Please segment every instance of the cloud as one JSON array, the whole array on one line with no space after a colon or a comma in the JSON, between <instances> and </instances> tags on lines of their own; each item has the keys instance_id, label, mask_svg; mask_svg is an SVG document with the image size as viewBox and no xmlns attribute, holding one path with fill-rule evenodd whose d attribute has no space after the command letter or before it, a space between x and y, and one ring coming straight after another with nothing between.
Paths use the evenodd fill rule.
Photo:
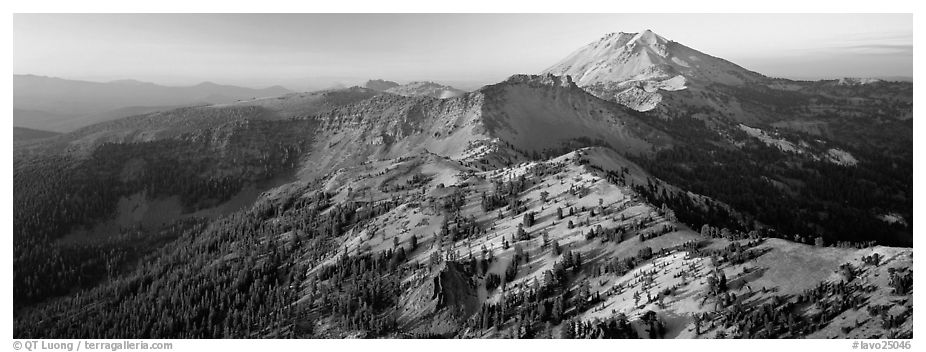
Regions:
<instances>
[{"instance_id":1,"label":"cloud","mask_svg":"<svg viewBox=\"0 0 926 352\"><path fill-rule=\"evenodd\" d=\"M912 43L913 35L912 31L908 32L895 32L873 33L860 33L846 36L839 38L846 42L850 42L854 41L859 42L895 42Z\"/></svg>"},{"instance_id":2,"label":"cloud","mask_svg":"<svg viewBox=\"0 0 926 352\"><path fill-rule=\"evenodd\" d=\"M843 36L832 41L829 46L832 51L845 54L864 55L908 55L912 57L913 51L913 37L912 32L885 32L883 33L861 33Z\"/></svg>"},{"instance_id":3,"label":"cloud","mask_svg":"<svg viewBox=\"0 0 926 352\"><path fill-rule=\"evenodd\" d=\"M853 54L866 55L913 55L913 46L905 44L867 44L863 45L857 45L833 48L837 50Z\"/></svg>"}]
</instances>

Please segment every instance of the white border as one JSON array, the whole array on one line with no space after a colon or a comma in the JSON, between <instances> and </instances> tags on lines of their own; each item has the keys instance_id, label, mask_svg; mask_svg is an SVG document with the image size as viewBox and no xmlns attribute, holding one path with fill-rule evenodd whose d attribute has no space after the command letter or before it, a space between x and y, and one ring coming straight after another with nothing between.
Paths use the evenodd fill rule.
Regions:
<instances>
[{"instance_id":1,"label":"white border","mask_svg":"<svg viewBox=\"0 0 926 352\"><path fill-rule=\"evenodd\" d=\"M228 12L253 13L298 12L333 13L337 12L356 13L376 12L385 13L431 13L452 12L475 13L680 13L912 13L918 6L914 0L884 0L874 1L848 0L836 2L829 1L781 0L758 2L731 0L702 0L696 1L674 0L646 1L610 1L606 0L532 1L488 0L445 1L408 0L378 1L374 0L328 1L300 1L272 0L254 1L232 0L225 1L217 0L199 1L169 0L140 2L134 1L92 0L77 1L57 0L38 0L34 1L18 0L9 5L12 12L61 12L65 13L126 12Z\"/></svg>"},{"instance_id":2,"label":"white border","mask_svg":"<svg viewBox=\"0 0 926 352\"><path fill-rule=\"evenodd\" d=\"M921 2L888 0L868 1L824 1L780 0L761 2L723 0L599 1L584 0L524 2L489 0L443 1L358 1L294 2L274 0L252 1L229 0L215 1L164 0L143 2L90 0L76 1L19 1L5 4L11 9L2 20L7 33L3 38L9 54L4 57L7 67L12 71L12 13L40 12L275 12L508 12L585 13L589 12L648 13L739 13L744 12L773 13L914 13L914 59L923 57L919 39L922 25ZM710 340L673 340L665 341L643 340L531 340L527 341L497 340L442 341L434 340L250 340L245 343L235 340L167 340L173 342L177 351L200 351L210 349L226 351L250 351L267 348L273 351L342 351L371 348L375 351L476 351L495 350L558 351L581 349L609 351L682 349L686 351L771 351L792 350L849 351L853 340ZM3 217L7 225L4 256L7 264L2 281L12 283L12 128L12 72L10 72L3 96L6 107L3 114L8 127L1 132L4 139L4 194L10 199L3 204ZM3 306L5 343L12 343L12 285L2 294L7 304ZM914 144L914 181L921 173L923 138L916 138ZM922 202L921 192L914 189L914 223L920 223L921 218L917 210ZM914 117L924 101L922 90L914 89ZM920 62L914 61L914 82L920 82L923 78ZM922 265L915 262L914 267L916 282L924 282ZM913 346L921 347L915 340L926 332L915 328ZM920 136L919 123L914 120L914 136ZM921 290L913 295L920 296Z\"/></svg>"}]
</instances>

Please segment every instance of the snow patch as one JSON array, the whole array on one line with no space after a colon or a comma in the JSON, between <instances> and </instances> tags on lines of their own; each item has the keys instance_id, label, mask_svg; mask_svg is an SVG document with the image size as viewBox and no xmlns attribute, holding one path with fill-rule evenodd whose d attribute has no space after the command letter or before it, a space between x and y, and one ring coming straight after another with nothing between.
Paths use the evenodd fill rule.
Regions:
<instances>
[{"instance_id":1,"label":"snow patch","mask_svg":"<svg viewBox=\"0 0 926 352\"><path fill-rule=\"evenodd\" d=\"M851 154L849 152L834 148L828 150L826 156L827 160L839 165L848 166L853 166L857 164L857 159Z\"/></svg>"},{"instance_id":2,"label":"snow patch","mask_svg":"<svg viewBox=\"0 0 926 352\"><path fill-rule=\"evenodd\" d=\"M687 81L685 77L681 75L676 76L658 83L658 88L662 90L669 91L676 91L686 89L687 87L686 85Z\"/></svg>"},{"instance_id":3,"label":"snow patch","mask_svg":"<svg viewBox=\"0 0 926 352\"><path fill-rule=\"evenodd\" d=\"M840 78L836 84L843 85L862 85L874 83L881 82L882 80L874 78L865 78L848 77L844 78Z\"/></svg>"},{"instance_id":4,"label":"snow patch","mask_svg":"<svg viewBox=\"0 0 926 352\"><path fill-rule=\"evenodd\" d=\"M858 162L856 158L848 152L837 148L830 148L824 154L814 153L810 144L804 141L800 141L796 144L782 138L776 138L765 131L761 129L739 124L739 128L752 137L758 139L769 146L775 147L785 152L790 152L798 154L807 155L814 160L824 160L831 163L843 166L855 166Z\"/></svg>"},{"instance_id":5,"label":"snow patch","mask_svg":"<svg viewBox=\"0 0 926 352\"><path fill-rule=\"evenodd\" d=\"M900 224L906 226L907 223L903 216L897 213L890 213L886 214L883 214L877 217L883 221L890 224Z\"/></svg>"},{"instance_id":6,"label":"snow patch","mask_svg":"<svg viewBox=\"0 0 926 352\"><path fill-rule=\"evenodd\" d=\"M758 139L769 146L777 147L779 149L786 152L791 152L801 154L805 151L793 143L783 139L774 138L761 129L747 126L743 124L739 124L739 128L751 136Z\"/></svg>"}]
</instances>

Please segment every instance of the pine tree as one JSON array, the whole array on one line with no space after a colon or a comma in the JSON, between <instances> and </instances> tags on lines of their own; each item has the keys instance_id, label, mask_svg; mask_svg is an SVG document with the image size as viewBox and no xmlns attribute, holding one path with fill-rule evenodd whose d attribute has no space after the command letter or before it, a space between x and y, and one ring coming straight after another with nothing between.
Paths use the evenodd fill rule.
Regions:
<instances>
[{"instance_id":1,"label":"pine tree","mask_svg":"<svg viewBox=\"0 0 926 352\"><path fill-rule=\"evenodd\" d=\"M560 333L560 339L575 339L575 322L571 319L565 322L562 327Z\"/></svg>"},{"instance_id":2,"label":"pine tree","mask_svg":"<svg viewBox=\"0 0 926 352\"><path fill-rule=\"evenodd\" d=\"M529 239L529 238L526 232L521 224L520 223L517 230L517 234L516 238L519 240L525 240Z\"/></svg>"}]
</instances>

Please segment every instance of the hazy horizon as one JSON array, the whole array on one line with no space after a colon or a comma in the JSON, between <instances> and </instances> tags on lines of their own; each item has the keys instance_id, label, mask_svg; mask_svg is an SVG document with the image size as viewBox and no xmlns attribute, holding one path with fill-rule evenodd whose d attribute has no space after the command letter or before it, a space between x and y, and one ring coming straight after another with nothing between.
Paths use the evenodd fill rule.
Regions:
<instances>
[{"instance_id":1,"label":"hazy horizon","mask_svg":"<svg viewBox=\"0 0 926 352\"><path fill-rule=\"evenodd\" d=\"M14 73L102 82L129 79L171 86L193 85L204 82L260 88L278 85L295 90L357 84L371 78L403 82L429 80L469 89L501 80L513 74L540 72L580 47L612 32L637 32L647 29L699 51L734 62L743 67L770 76L797 79L828 79L847 77L912 78L912 14L432 14L14 14Z\"/></svg>"}]
</instances>

